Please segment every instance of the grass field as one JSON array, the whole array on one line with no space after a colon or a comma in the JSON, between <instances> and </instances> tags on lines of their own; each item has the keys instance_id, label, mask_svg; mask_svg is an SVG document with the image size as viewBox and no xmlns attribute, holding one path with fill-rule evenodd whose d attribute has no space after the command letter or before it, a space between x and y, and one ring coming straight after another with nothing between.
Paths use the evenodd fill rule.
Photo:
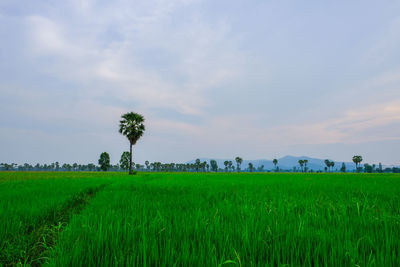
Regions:
<instances>
[{"instance_id":1,"label":"grass field","mask_svg":"<svg viewBox=\"0 0 400 267\"><path fill-rule=\"evenodd\" d=\"M1 172L0 177L0 265L7 266L16 264L62 266L296 266L400 266L400 174L333 174L217 173L140 173L134 177L119 173L57 173Z\"/></svg>"}]
</instances>

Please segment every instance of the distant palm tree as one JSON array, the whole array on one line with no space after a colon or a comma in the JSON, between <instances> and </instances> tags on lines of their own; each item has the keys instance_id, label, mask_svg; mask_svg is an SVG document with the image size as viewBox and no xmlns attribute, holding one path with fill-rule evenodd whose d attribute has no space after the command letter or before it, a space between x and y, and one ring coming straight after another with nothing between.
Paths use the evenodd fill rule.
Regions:
<instances>
[{"instance_id":1,"label":"distant palm tree","mask_svg":"<svg viewBox=\"0 0 400 267\"><path fill-rule=\"evenodd\" d=\"M132 161L132 148L144 133L145 129L144 121L145 121L144 117L137 113L132 112L124 114L121 117L119 128L119 132L128 138L128 139L130 143L130 151L129 170L129 174L133 174Z\"/></svg>"},{"instance_id":2,"label":"distant palm tree","mask_svg":"<svg viewBox=\"0 0 400 267\"><path fill-rule=\"evenodd\" d=\"M362 156L358 155L354 155L352 159L353 161L356 165L356 171L359 172L359 168L358 166L362 161L363 160Z\"/></svg>"},{"instance_id":3,"label":"distant palm tree","mask_svg":"<svg viewBox=\"0 0 400 267\"><path fill-rule=\"evenodd\" d=\"M233 162L232 161L228 161L228 169L231 170L232 170L233 164Z\"/></svg>"},{"instance_id":4,"label":"distant palm tree","mask_svg":"<svg viewBox=\"0 0 400 267\"><path fill-rule=\"evenodd\" d=\"M239 157L236 157L235 160L237 164L237 171L240 172L240 167L242 163L243 159Z\"/></svg>"},{"instance_id":5,"label":"distant palm tree","mask_svg":"<svg viewBox=\"0 0 400 267\"><path fill-rule=\"evenodd\" d=\"M301 168L302 173L303 172L303 168L304 162L303 160L299 160L298 162Z\"/></svg>"},{"instance_id":6,"label":"distant palm tree","mask_svg":"<svg viewBox=\"0 0 400 267\"><path fill-rule=\"evenodd\" d=\"M327 159L324 161L329 171L330 165L330 160Z\"/></svg>"},{"instance_id":7,"label":"distant palm tree","mask_svg":"<svg viewBox=\"0 0 400 267\"><path fill-rule=\"evenodd\" d=\"M303 160L304 166L304 171L307 172L307 171L308 167L307 169L308 160Z\"/></svg>"},{"instance_id":8,"label":"distant palm tree","mask_svg":"<svg viewBox=\"0 0 400 267\"><path fill-rule=\"evenodd\" d=\"M226 173L228 170L229 161L224 161L225 169Z\"/></svg>"},{"instance_id":9,"label":"distant palm tree","mask_svg":"<svg viewBox=\"0 0 400 267\"><path fill-rule=\"evenodd\" d=\"M333 161L330 162L331 171L333 171L333 167L335 166L335 162Z\"/></svg>"},{"instance_id":10,"label":"distant palm tree","mask_svg":"<svg viewBox=\"0 0 400 267\"><path fill-rule=\"evenodd\" d=\"M277 171L277 167L278 161L277 159L273 159L273 163L275 167L275 171Z\"/></svg>"},{"instance_id":11,"label":"distant palm tree","mask_svg":"<svg viewBox=\"0 0 400 267\"><path fill-rule=\"evenodd\" d=\"M200 159L196 159L195 161L196 171L199 172L200 167L201 163Z\"/></svg>"},{"instance_id":12,"label":"distant palm tree","mask_svg":"<svg viewBox=\"0 0 400 267\"><path fill-rule=\"evenodd\" d=\"M254 166L251 162L247 165L249 166L249 171L252 172L253 172Z\"/></svg>"},{"instance_id":13,"label":"distant palm tree","mask_svg":"<svg viewBox=\"0 0 400 267\"><path fill-rule=\"evenodd\" d=\"M215 172L219 171L218 170L218 166L216 160L210 160L211 170Z\"/></svg>"}]
</instances>

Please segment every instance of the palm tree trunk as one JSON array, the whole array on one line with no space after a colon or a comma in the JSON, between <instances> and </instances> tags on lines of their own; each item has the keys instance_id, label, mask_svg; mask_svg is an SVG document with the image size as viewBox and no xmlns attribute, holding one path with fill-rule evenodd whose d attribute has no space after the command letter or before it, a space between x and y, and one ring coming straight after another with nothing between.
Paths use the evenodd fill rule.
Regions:
<instances>
[{"instance_id":1,"label":"palm tree trunk","mask_svg":"<svg viewBox=\"0 0 400 267\"><path fill-rule=\"evenodd\" d=\"M130 143L130 153L129 168L129 174L131 175L133 174L132 163L132 143Z\"/></svg>"}]
</instances>

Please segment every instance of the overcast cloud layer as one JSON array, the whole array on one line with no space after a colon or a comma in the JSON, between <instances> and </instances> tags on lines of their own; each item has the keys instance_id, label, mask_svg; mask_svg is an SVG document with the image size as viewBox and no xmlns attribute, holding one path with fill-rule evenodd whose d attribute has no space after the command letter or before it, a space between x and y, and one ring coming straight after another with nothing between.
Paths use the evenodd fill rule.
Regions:
<instances>
[{"instance_id":1,"label":"overcast cloud layer","mask_svg":"<svg viewBox=\"0 0 400 267\"><path fill-rule=\"evenodd\" d=\"M400 164L400 1L216 1L184 0L107 1L83 0L60 1L2 0L0 6L0 162L96 162L101 151L109 151L114 163L128 147L128 141L117 133L120 114L130 111L142 113L146 119L147 132L134 148L135 161L186 161L198 157L232 158L238 156L248 159L264 158L269 159L290 154L350 161L353 155L362 154L367 162L382 162L386 164Z\"/></svg>"}]
</instances>

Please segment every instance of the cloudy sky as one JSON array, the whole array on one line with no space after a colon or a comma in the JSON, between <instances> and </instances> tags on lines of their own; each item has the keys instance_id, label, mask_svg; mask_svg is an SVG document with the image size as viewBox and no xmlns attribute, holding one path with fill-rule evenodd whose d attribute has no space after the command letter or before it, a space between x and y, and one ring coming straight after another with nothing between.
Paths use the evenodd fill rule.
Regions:
<instances>
[{"instance_id":1,"label":"cloudy sky","mask_svg":"<svg viewBox=\"0 0 400 267\"><path fill-rule=\"evenodd\" d=\"M146 0L142 1L120 0L113 1L77 0L64 1L52 0L0 0L0 162L63 162L96 163L100 152L109 151L113 162L117 162L122 152L128 149L128 141L118 133L118 120L124 112L133 111L145 115L147 132L134 148L135 161L185 161L200 157L229 158L239 155L246 159L269 159L286 155L308 156L348 161L356 154L361 154L366 161L400 165L400 2L395 0L373 1L256 1Z\"/></svg>"}]
</instances>

